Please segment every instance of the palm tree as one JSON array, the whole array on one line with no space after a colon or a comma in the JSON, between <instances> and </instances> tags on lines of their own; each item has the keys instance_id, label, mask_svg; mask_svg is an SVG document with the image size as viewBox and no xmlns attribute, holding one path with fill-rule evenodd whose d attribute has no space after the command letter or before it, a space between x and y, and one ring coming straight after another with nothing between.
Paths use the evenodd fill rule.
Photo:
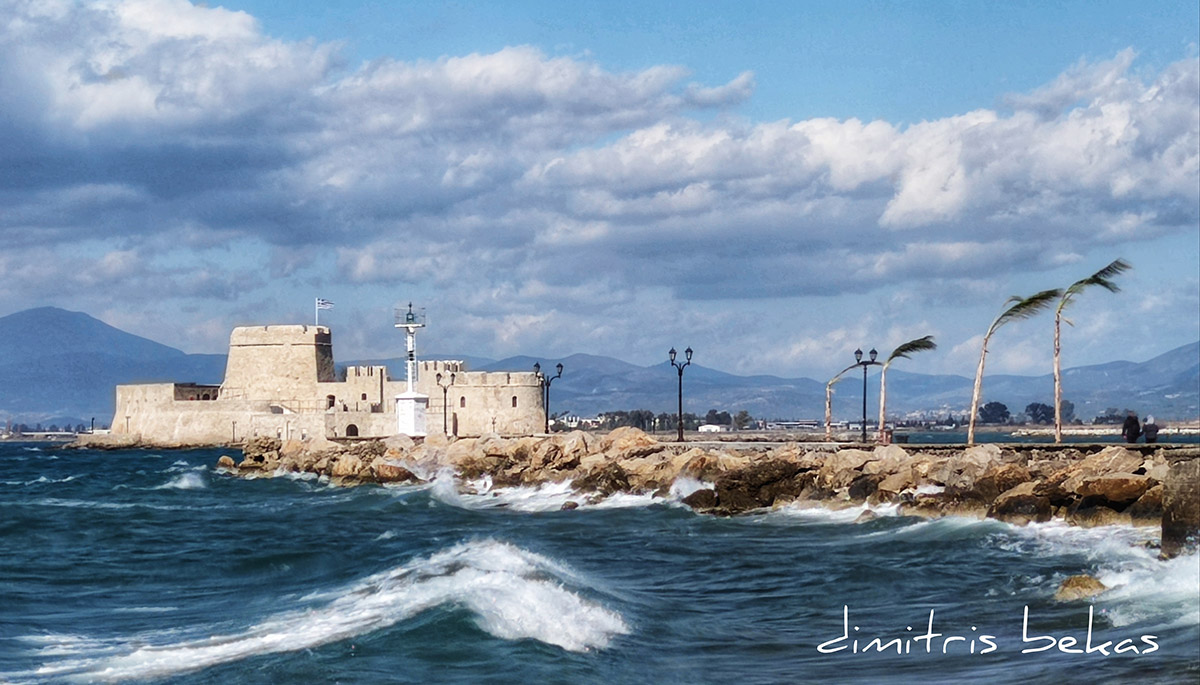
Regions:
<instances>
[{"instance_id":1,"label":"palm tree","mask_svg":"<svg viewBox=\"0 0 1200 685\"><path fill-rule=\"evenodd\" d=\"M909 358L912 353L936 349L937 345L930 334L923 337L909 341L898 347L892 352L882 366L880 378L880 390L878 438L882 443L885 427L886 389L886 375L888 368L893 361L899 358Z\"/></svg>"},{"instance_id":2,"label":"palm tree","mask_svg":"<svg viewBox=\"0 0 1200 685\"><path fill-rule=\"evenodd\" d=\"M860 364L854 364L844 369L836 375L827 383L826 388L825 421L825 437L826 441L832 441L832 431L831 427L832 421L832 403L833 385L837 383L845 373L852 369L857 368Z\"/></svg>"},{"instance_id":3,"label":"palm tree","mask_svg":"<svg viewBox=\"0 0 1200 685\"><path fill-rule=\"evenodd\" d=\"M1057 288L1040 292L1027 298L1012 296L1004 303L1009 306L991 323L983 339L981 353L974 384L967 439L967 445L974 445L974 431L981 392L985 361L990 339L997 329L1007 322L1029 318L1050 306L1053 300L1061 295L1062 291Z\"/></svg>"},{"instance_id":4,"label":"palm tree","mask_svg":"<svg viewBox=\"0 0 1200 685\"><path fill-rule=\"evenodd\" d=\"M1060 334L1061 322L1065 320L1069 325L1073 325L1071 321L1063 319L1063 313L1074 297L1090 286L1099 286L1111 292L1117 292L1121 289L1112 281L1114 277L1132 268L1130 264L1118 258L1102 269L1088 277L1075 282L1062 293L1055 313L1053 370L1054 380L1055 442L1062 443L1061 395L1062 396L1060 361Z\"/></svg>"}]
</instances>

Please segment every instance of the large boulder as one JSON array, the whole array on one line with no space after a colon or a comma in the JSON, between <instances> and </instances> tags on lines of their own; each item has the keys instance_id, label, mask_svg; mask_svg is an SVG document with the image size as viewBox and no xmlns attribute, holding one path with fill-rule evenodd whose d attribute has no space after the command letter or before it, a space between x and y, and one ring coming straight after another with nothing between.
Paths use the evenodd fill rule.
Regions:
<instances>
[{"instance_id":1,"label":"large boulder","mask_svg":"<svg viewBox=\"0 0 1200 685\"><path fill-rule=\"evenodd\" d=\"M661 485L674 479L674 475L670 469L671 461L661 451L647 456L619 460L619 463L628 476L631 488L636 491L657 489Z\"/></svg>"},{"instance_id":2,"label":"large boulder","mask_svg":"<svg viewBox=\"0 0 1200 685\"><path fill-rule=\"evenodd\" d=\"M1194 455L1190 458L1178 460L1172 463L1164 481L1162 531L1162 554L1169 558L1188 553L1200 547L1200 457Z\"/></svg>"},{"instance_id":3,"label":"large boulder","mask_svg":"<svg viewBox=\"0 0 1200 685\"><path fill-rule=\"evenodd\" d=\"M679 471L679 475L687 475L703 481L713 482L723 475L749 466L752 460L748 455L735 454L725 451L709 452L696 447L679 456L680 459L688 457Z\"/></svg>"},{"instance_id":4,"label":"large boulder","mask_svg":"<svg viewBox=\"0 0 1200 685\"><path fill-rule=\"evenodd\" d=\"M411 437L401 434L390 436L383 440L386 450L394 450L399 453L405 453L413 449L415 443Z\"/></svg>"},{"instance_id":5,"label":"large boulder","mask_svg":"<svg viewBox=\"0 0 1200 685\"><path fill-rule=\"evenodd\" d=\"M245 458L249 459L253 462L261 463L264 460L258 457L269 452L275 452L277 457L278 453L282 446L282 441L273 437L262 436L252 438L243 445L243 453Z\"/></svg>"},{"instance_id":6,"label":"large boulder","mask_svg":"<svg viewBox=\"0 0 1200 685\"><path fill-rule=\"evenodd\" d=\"M558 456L552 462L554 468L560 470L568 470L576 467L581 459L592 451L593 438L588 433L576 430L565 434L555 435L554 442L558 448Z\"/></svg>"},{"instance_id":7,"label":"large boulder","mask_svg":"<svg viewBox=\"0 0 1200 685\"><path fill-rule=\"evenodd\" d=\"M1066 478L1061 480L1061 489L1066 492L1081 496L1080 487L1085 480L1099 476L1111 474L1136 474L1142 467L1144 459L1140 454L1133 452L1122 446L1111 446L1097 453L1070 464L1066 468Z\"/></svg>"},{"instance_id":8,"label":"large boulder","mask_svg":"<svg viewBox=\"0 0 1200 685\"><path fill-rule=\"evenodd\" d=\"M697 511L706 512L715 510L718 506L717 496L715 490L706 488L697 490L682 499L682 503Z\"/></svg>"},{"instance_id":9,"label":"large boulder","mask_svg":"<svg viewBox=\"0 0 1200 685\"><path fill-rule=\"evenodd\" d=\"M444 455L447 465L454 466L459 466L464 463L470 461L475 461L485 456L485 452L481 448L477 439L473 438L461 438L447 445L444 451Z\"/></svg>"},{"instance_id":10,"label":"large boulder","mask_svg":"<svg viewBox=\"0 0 1200 685\"><path fill-rule=\"evenodd\" d=\"M899 445L891 444L891 445L876 447L873 455L874 459L863 464L861 470L865 474L882 474L887 475L895 473L902 468L907 468L912 457Z\"/></svg>"},{"instance_id":11,"label":"large boulder","mask_svg":"<svg viewBox=\"0 0 1200 685\"><path fill-rule=\"evenodd\" d=\"M628 475L620 465L614 462L608 462L599 468L571 482L571 487L575 490L582 492L592 492L601 498L606 497L618 492L626 492L630 490L630 484Z\"/></svg>"},{"instance_id":12,"label":"large boulder","mask_svg":"<svg viewBox=\"0 0 1200 685\"><path fill-rule=\"evenodd\" d=\"M363 460L358 456L354 454L342 454L332 458L329 467L329 476L337 478L357 477L363 469L364 465Z\"/></svg>"},{"instance_id":13,"label":"large boulder","mask_svg":"<svg viewBox=\"0 0 1200 685\"><path fill-rule=\"evenodd\" d=\"M1104 584L1094 577L1087 575L1075 575L1064 579L1053 598L1059 601L1070 601L1088 598L1104 592L1108 589Z\"/></svg>"},{"instance_id":14,"label":"large boulder","mask_svg":"<svg viewBox=\"0 0 1200 685\"><path fill-rule=\"evenodd\" d=\"M814 473L793 462L778 460L770 460L751 465L719 477L714 484L719 508L722 513L733 514L770 506L795 499L814 480Z\"/></svg>"},{"instance_id":15,"label":"large boulder","mask_svg":"<svg viewBox=\"0 0 1200 685\"><path fill-rule=\"evenodd\" d=\"M390 461L385 457L377 457L370 465L370 471L375 482L382 483L393 483L420 482L419 478L404 466Z\"/></svg>"},{"instance_id":16,"label":"large boulder","mask_svg":"<svg viewBox=\"0 0 1200 685\"><path fill-rule=\"evenodd\" d=\"M1002 459L1000 448L994 444L984 444L970 447L948 458L928 474L928 478L934 482L956 491L971 491L975 486L975 482Z\"/></svg>"},{"instance_id":17,"label":"large boulder","mask_svg":"<svg viewBox=\"0 0 1200 685\"><path fill-rule=\"evenodd\" d=\"M888 476L878 473L864 473L852 481L847 488L847 494L850 500L857 502L864 501L876 492L878 485Z\"/></svg>"},{"instance_id":18,"label":"large boulder","mask_svg":"<svg viewBox=\"0 0 1200 685\"><path fill-rule=\"evenodd\" d=\"M1123 473L1112 473L1083 479L1075 490L1081 497L1098 497L1115 504L1126 504L1138 499L1149 489L1152 483L1148 476Z\"/></svg>"},{"instance_id":19,"label":"large boulder","mask_svg":"<svg viewBox=\"0 0 1200 685\"><path fill-rule=\"evenodd\" d=\"M1088 497L1079 500L1072 504L1067 510L1064 518L1069 524L1081 527L1091 527L1121 525L1132 525L1132 518L1130 514L1113 508L1107 501L1099 497Z\"/></svg>"},{"instance_id":20,"label":"large boulder","mask_svg":"<svg viewBox=\"0 0 1200 685\"><path fill-rule=\"evenodd\" d=\"M1011 490L1021 484L1031 480L1031 475L1026 467L1018 463L994 463L981 475L965 486L951 484L946 486L946 493L949 498L968 499L988 503L993 502L1000 494ZM969 479L960 478L955 481L965 483Z\"/></svg>"},{"instance_id":21,"label":"large boulder","mask_svg":"<svg viewBox=\"0 0 1200 685\"><path fill-rule=\"evenodd\" d=\"M859 449L843 449L827 457L817 473L816 479L818 484L825 489L834 490L846 487L863 473L862 469L868 463L876 460L875 453Z\"/></svg>"},{"instance_id":22,"label":"large boulder","mask_svg":"<svg viewBox=\"0 0 1200 685\"><path fill-rule=\"evenodd\" d=\"M906 466L885 477L876 485L876 501L895 501L901 493L914 487L912 467Z\"/></svg>"},{"instance_id":23,"label":"large boulder","mask_svg":"<svg viewBox=\"0 0 1200 685\"><path fill-rule=\"evenodd\" d=\"M1020 484L998 495L986 512L988 517L1018 525L1025 525L1031 522L1044 522L1050 520L1053 511L1052 506L1048 498L1035 494L1035 483L1028 481Z\"/></svg>"},{"instance_id":24,"label":"large boulder","mask_svg":"<svg viewBox=\"0 0 1200 685\"><path fill-rule=\"evenodd\" d=\"M662 446L656 439L639 429L632 427L622 427L614 430L600 440L596 450L609 453L619 458L632 458L647 455L661 450Z\"/></svg>"},{"instance_id":25,"label":"large boulder","mask_svg":"<svg viewBox=\"0 0 1200 685\"><path fill-rule=\"evenodd\" d=\"M1163 517L1163 500L1164 486L1160 484L1150 488L1123 512L1129 515L1133 525L1151 526L1161 525Z\"/></svg>"}]
</instances>

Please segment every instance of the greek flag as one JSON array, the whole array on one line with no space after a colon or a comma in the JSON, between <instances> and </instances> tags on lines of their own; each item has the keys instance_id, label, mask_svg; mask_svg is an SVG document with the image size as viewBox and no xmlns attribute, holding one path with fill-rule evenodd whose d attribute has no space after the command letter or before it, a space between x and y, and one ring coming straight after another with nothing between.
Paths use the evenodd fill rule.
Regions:
<instances>
[{"instance_id":1,"label":"greek flag","mask_svg":"<svg viewBox=\"0 0 1200 685\"><path fill-rule=\"evenodd\" d=\"M316 307L319 309L331 309L335 306L333 302L325 299L317 298L316 303Z\"/></svg>"}]
</instances>

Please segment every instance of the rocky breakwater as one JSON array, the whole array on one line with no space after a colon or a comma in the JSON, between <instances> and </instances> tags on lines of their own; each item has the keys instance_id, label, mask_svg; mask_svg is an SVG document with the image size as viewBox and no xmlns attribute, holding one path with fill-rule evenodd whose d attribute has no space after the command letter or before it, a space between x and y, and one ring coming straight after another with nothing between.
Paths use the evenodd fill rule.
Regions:
<instances>
[{"instance_id":1,"label":"rocky breakwater","mask_svg":"<svg viewBox=\"0 0 1200 685\"><path fill-rule=\"evenodd\" d=\"M1144 453L1121 446L1080 448L980 445L966 448L886 446L863 450L808 443L736 445L663 443L636 429L624 428L599 436L579 431L545 437L504 438L494 435L454 440L436 434L417 443L406 437L342 444L325 441L302 443L261 437L245 445L242 461L221 456L220 465L240 475L266 475L290 471L317 473L341 484L423 482L449 469L465 491L484 481L491 487L515 487L569 481L582 502L597 501L616 493L685 493L682 502L700 512L724 516L784 506L820 506L840 508L864 505L896 505L900 514L927 517L954 515L994 518L1020 525L1057 518L1079 526L1122 524L1159 525L1163 520L1164 485L1169 469L1166 446Z\"/></svg>"}]
</instances>

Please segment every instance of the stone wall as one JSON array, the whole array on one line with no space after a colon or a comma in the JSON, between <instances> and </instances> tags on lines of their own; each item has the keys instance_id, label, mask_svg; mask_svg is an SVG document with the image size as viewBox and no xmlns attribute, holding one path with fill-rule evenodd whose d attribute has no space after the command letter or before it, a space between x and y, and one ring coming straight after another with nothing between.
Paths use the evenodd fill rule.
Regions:
<instances>
[{"instance_id":1,"label":"stone wall","mask_svg":"<svg viewBox=\"0 0 1200 685\"><path fill-rule=\"evenodd\" d=\"M430 361L420 363L416 391L430 396L426 422L428 432L440 432L443 425L443 398L449 413L446 419L447 433L451 435L474 436L490 433L505 435L529 435L544 431L545 416L540 385L535 372L466 372L464 363L457 361ZM455 374L454 384L445 391L436 383L436 374L443 373L443 383L449 373Z\"/></svg>"}]
</instances>

